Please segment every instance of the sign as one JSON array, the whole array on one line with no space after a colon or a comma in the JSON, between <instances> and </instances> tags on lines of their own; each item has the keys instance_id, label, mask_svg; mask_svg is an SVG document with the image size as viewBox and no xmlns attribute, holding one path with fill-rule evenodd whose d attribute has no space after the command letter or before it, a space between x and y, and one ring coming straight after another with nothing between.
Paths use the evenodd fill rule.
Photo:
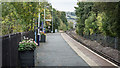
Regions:
<instances>
[{"instance_id":1,"label":"sign","mask_svg":"<svg viewBox=\"0 0 120 68\"><path fill-rule=\"evenodd\" d=\"M51 19L45 19L45 21L51 21Z\"/></svg>"}]
</instances>

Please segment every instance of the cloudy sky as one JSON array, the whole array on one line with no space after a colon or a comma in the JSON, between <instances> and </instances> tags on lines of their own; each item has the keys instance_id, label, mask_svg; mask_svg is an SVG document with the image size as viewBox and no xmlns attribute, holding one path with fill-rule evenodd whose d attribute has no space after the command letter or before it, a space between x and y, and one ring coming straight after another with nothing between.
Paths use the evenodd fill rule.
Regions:
<instances>
[{"instance_id":1,"label":"cloudy sky","mask_svg":"<svg viewBox=\"0 0 120 68\"><path fill-rule=\"evenodd\" d=\"M75 10L74 7L75 5L76 7L77 1L78 0L48 0L50 4L51 3L54 9L55 7L57 10L64 11L69 11L73 12Z\"/></svg>"}]
</instances>

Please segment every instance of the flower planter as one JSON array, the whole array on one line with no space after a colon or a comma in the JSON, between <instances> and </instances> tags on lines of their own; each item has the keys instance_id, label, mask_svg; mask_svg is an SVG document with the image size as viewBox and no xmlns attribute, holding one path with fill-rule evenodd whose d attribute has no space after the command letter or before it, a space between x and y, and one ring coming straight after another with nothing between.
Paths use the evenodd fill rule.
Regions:
<instances>
[{"instance_id":1,"label":"flower planter","mask_svg":"<svg viewBox=\"0 0 120 68\"><path fill-rule=\"evenodd\" d=\"M40 42L46 42L46 35L41 35L41 38Z\"/></svg>"},{"instance_id":2,"label":"flower planter","mask_svg":"<svg viewBox=\"0 0 120 68\"><path fill-rule=\"evenodd\" d=\"M30 50L32 51L19 51L19 60L20 66L34 66L34 50Z\"/></svg>"}]
</instances>

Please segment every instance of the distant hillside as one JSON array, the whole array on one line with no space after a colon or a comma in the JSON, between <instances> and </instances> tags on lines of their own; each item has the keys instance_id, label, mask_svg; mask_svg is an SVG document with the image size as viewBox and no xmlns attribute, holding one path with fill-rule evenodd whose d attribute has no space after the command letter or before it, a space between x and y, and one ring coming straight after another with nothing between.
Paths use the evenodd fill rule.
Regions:
<instances>
[{"instance_id":1,"label":"distant hillside","mask_svg":"<svg viewBox=\"0 0 120 68\"><path fill-rule=\"evenodd\" d=\"M66 16L68 21L74 21L75 23L76 17L75 12L66 12Z\"/></svg>"},{"instance_id":2,"label":"distant hillside","mask_svg":"<svg viewBox=\"0 0 120 68\"><path fill-rule=\"evenodd\" d=\"M66 16L68 21L71 20L76 20L76 17L75 12L66 12Z\"/></svg>"},{"instance_id":3,"label":"distant hillside","mask_svg":"<svg viewBox=\"0 0 120 68\"><path fill-rule=\"evenodd\" d=\"M66 12L67 21L69 22L73 22L74 24L73 23L73 28L75 28L76 22L76 17L75 12Z\"/></svg>"}]
</instances>

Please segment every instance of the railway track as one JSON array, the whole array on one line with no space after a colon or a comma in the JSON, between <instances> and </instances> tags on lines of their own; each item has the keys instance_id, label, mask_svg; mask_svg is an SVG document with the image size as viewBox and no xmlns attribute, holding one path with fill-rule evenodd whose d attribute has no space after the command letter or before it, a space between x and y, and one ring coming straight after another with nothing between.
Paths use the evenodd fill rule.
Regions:
<instances>
[{"instance_id":1,"label":"railway track","mask_svg":"<svg viewBox=\"0 0 120 68\"><path fill-rule=\"evenodd\" d=\"M65 33L68 34L70 37L79 42L85 46L98 54L112 62L117 65L120 66L120 62L115 60L109 56L105 54L102 52L100 52L93 48L89 46L77 39L71 34L73 33L67 32Z\"/></svg>"}]
</instances>

